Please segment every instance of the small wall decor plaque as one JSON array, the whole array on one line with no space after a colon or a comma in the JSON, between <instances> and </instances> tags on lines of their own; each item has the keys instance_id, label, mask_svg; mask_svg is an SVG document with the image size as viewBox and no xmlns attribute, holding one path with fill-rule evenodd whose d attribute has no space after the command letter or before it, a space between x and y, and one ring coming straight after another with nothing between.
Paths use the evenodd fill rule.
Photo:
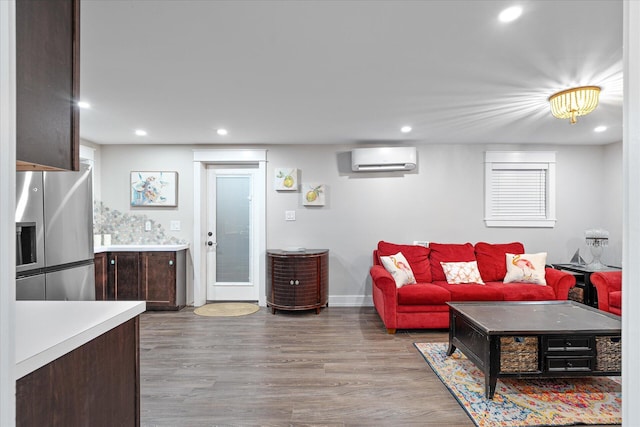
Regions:
<instances>
[{"instance_id":1,"label":"small wall decor plaque","mask_svg":"<svg viewBox=\"0 0 640 427\"><path fill-rule=\"evenodd\" d=\"M274 186L275 190L282 191L298 191L298 172L297 168L275 168L275 177Z\"/></svg>"},{"instance_id":2,"label":"small wall decor plaque","mask_svg":"<svg viewBox=\"0 0 640 427\"><path fill-rule=\"evenodd\" d=\"M303 205L308 206L325 206L325 186L322 184L312 184L304 183L302 189Z\"/></svg>"},{"instance_id":3,"label":"small wall decor plaque","mask_svg":"<svg viewBox=\"0 0 640 427\"><path fill-rule=\"evenodd\" d=\"M130 176L131 206L134 207L153 206L164 207L173 207L177 206L177 180L178 176L177 172L167 171L132 171Z\"/></svg>"}]
</instances>

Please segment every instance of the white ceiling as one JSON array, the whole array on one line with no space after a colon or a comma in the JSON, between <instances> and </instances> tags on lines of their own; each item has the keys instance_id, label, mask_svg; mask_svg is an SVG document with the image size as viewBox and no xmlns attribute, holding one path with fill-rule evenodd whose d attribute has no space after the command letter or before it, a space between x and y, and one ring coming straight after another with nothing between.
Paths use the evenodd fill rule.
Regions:
<instances>
[{"instance_id":1,"label":"white ceiling","mask_svg":"<svg viewBox=\"0 0 640 427\"><path fill-rule=\"evenodd\" d=\"M622 0L516 1L255 1L83 0L81 4L81 97L93 106L81 112L81 137L99 144L207 144L224 143L241 144L392 142L423 143L519 143L604 144L622 140ZM594 113L579 118L576 126L550 116L547 96L572 85L601 85L600 104ZM499 11L516 3L524 7L521 19L506 25L496 20ZM145 138L133 135L138 127L149 131ZM597 125L609 126L605 133L592 132ZM398 130L405 124L414 127L407 135ZM230 134L220 137L215 131L224 126Z\"/></svg>"}]
</instances>

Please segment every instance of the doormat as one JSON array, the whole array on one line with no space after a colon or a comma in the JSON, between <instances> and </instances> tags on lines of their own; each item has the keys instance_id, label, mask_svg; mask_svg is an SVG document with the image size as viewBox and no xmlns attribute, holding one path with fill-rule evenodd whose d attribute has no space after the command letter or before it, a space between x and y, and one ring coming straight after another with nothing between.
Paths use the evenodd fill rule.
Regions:
<instances>
[{"instance_id":1,"label":"doormat","mask_svg":"<svg viewBox=\"0 0 640 427\"><path fill-rule=\"evenodd\" d=\"M195 309L194 313L201 316L214 317L228 317L248 315L257 312L260 308L257 304L232 302L221 302L219 303L212 303L204 305Z\"/></svg>"},{"instance_id":2,"label":"doormat","mask_svg":"<svg viewBox=\"0 0 640 427\"><path fill-rule=\"evenodd\" d=\"M493 400L485 398L485 385L483 372L457 350L450 356L445 356L449 343L414 343L429 365L465 410L477 427L510 426L561 426L581 424L621 424L621 377L591 377L556 379L543 378L533 379L499 378Z\"/></svg>"}]
</instances>

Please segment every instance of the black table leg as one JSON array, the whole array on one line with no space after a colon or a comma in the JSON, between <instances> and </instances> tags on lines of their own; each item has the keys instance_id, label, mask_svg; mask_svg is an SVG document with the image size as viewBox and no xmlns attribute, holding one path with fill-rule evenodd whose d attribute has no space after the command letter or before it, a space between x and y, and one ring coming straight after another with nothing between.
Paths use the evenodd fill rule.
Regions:
<instances>
[{"instance_id":1,"label":"black table leg","mask_svg":"<svg viewBox=\"0 0 640 427\"><path fill-rule=\"evenodd\" d=\"M494 396L497 383L497 376L495 375L485 374L485 397L489 399L493 399Z\"/></svg>"},{"instance_id":2,"label":"black table leg","mask_svg":"<svg viewBox=\"0 0 640 427\"><path fill-rule=\"evenodd\" d=\"M454 353L456 349L455 345L452 344L450 340L448 348L446 355L449 356L450 356Z\"/></svg>"},{"instance_id":3,"label":"black table leg","mask_svg":"<svg viewBox=\"0 0 640 427\"><path fill-rule=\"evenodd\" d=\"M485 372L485 395L488 399L492 399L494 395L496 387L498 375L500 368L500 361L501 357L500 353L501 349L499 344L500 342L500 336L494 336L489 337L489 350L485 357L488 357L488 368Z\"/></svg>"}]
</instances>

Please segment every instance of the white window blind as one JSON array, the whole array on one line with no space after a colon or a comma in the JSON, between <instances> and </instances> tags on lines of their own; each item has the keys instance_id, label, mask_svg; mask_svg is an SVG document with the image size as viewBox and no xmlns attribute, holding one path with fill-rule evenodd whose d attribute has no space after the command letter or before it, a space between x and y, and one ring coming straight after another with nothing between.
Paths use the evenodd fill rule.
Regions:
<instances>
[{"instance_id":1,"label":"white window blind","mask_svg":"<svg viewBox=\"0 0 640 427\"><path fill-rule=\"evenodd\" d=\"M554 187L555 153L501 152L487 152L486 157L485 206L485 220L488 227L553 227L555 223L555 191Z\"/></svg>"},{"instance_id":2,"label":"white window blind","mask_svg":"<svg viewBox=\"0 0 640 427\"><path fill-rule=\"evenodd\" d=\"M492 176L492 217L510 217L533 218L542 219L546 218L546 170L497 169L494 169Z\"/></svg>"}]
</instances>

